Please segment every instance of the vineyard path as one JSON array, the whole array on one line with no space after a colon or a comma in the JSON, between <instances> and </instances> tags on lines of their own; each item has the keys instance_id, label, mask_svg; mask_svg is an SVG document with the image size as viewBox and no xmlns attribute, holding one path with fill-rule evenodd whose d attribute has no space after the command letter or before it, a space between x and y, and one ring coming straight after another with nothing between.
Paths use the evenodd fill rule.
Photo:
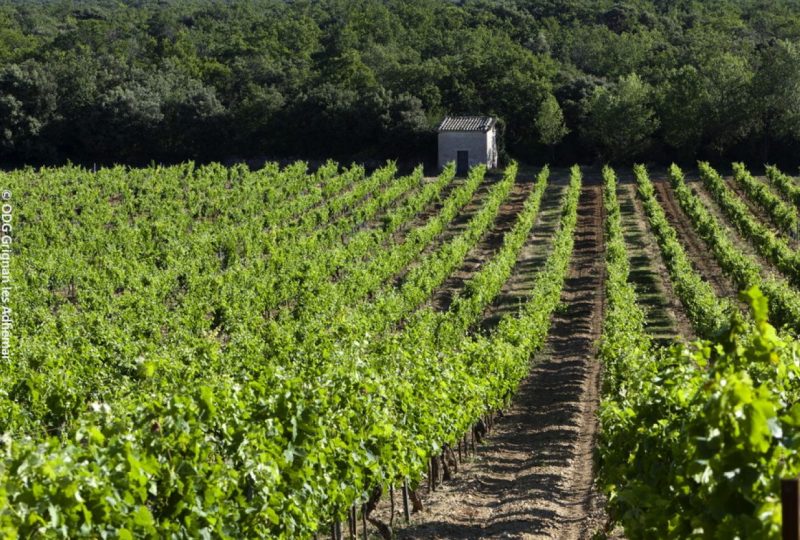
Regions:
<instances>
[{"instance_id":1,"label":"vineyard path","mask_svg":"<svg viewBox=\"0 0 800 540\"><path fill-rule=\"evenodd\" d=\"M595 349L601 330L603 303L603 216L602 187L598 171L585 170L573 256L561 299L564 307L554 315L546 347L536 356L530 375L523 381L512 404L479 449L477 459L464 463L453 480L445 483L435 492L423 495L424 510L413 516L411 524L397 531L400 538L549 538L568 539L589 538L605 524L602 499L595 488L594 453L598 427L597 412L600 396L600 368ZM554 177L563 181L566 171L556 171Z\"/></svg>"}]
</instances>

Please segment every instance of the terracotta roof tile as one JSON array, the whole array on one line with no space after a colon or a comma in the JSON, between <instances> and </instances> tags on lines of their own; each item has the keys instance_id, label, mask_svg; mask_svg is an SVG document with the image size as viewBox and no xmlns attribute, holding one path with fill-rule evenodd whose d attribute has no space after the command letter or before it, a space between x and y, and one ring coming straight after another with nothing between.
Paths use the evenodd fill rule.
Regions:
<instances>
[{"instance_id":1,"label":"terracotta roof tile","mask_svg":"<svg viewBox=\"0 0 800 540\"><path fill-rule=\"evenodd\" d=\"M487 132L494 126L496 121L493 117L487 116L446 116L438 126L437 131L470 131Z\"/></svg>"}]
</instances>

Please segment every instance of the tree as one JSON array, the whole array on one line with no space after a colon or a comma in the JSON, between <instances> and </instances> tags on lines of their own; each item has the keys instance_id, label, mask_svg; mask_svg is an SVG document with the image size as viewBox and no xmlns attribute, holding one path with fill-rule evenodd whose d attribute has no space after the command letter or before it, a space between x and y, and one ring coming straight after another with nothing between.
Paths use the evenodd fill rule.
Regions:
<instances>
[{"instance_id":1,"label":"tree","mask_svg":"<svg viewBox=\"0 0 800 540\"><path fill-rule=\"evenodd\" d=\"M682 159L692 159L703 143L704 132L706 127L703 118L703 112L707 105L709 98L704 85L703 77L695 66L687 65L674 70L669 73L666 80L657 89L659 96L659 117L662 123L662 131L665 142L677 150Z\"/></svg>"},{"instance_id":2,"label":"tree","mask_svg":"<svg viewBox=\"0 0 800 540\"><path fill-rule=\"evenodd\" d=\"M562 140L570 131L566 126L563 112L555 96L549 94L543 101L536 117L535 126L539 135L540 142L552 148Z\"/></svg>"},{"instance_id":3,"label":"tree","mask_svg":"<svg viewBox=\"0 0 800 540\"><path fill-rule=\"evenodd\" d=\"M13 64L0 69L0 151L15 152L20 158L40 154L44 149L40 136L47 125L54 118L57 108L57 88L51 72L34 60L28 60L20 64Z\"/></svg>"},{"instance_id":4,"label":"tree","mask_svg":"<svg viewBox=\"0 0 800 540\"><path fill-rule=\"evenodd\" d=\"M704 126L705 139L707 148L714 153L720 155L750 134L757 123L757 117L754 113L754 105L751 99L751 89L753 72L746 57L727 52L714 55L702 60L699 71L703 78L702 85L704 100L700 116L686 118L685 122L701 122Z\"/></svg>"},{"instance_id":5,"label":"tree","mask_svg":"<svg viewBox=\"0 0 800 540\"><path fill-rule=\"evenodd\" d=\"M775 41L761 51L761 61L753 82L754 101L759 104L760 124L758 128L762 135L762 159L766 162L769 158L769 140L790 137L800 138L800 48L790 41Z\"/></svg>"},{"instance_id":6,"label":"tree","mask_svg":"<svg viewBox=\"0 0 800 540\"><path fill-rule=\"evenodd\" d=\"M620 78L618 82L608 87L598 86L587 104L588 116L585 134L591 141L599 147L604 158L615 161L625 157L632 159L640 155L649 148L652 136L659 124L652 105L652 89L635 73Z\"/></svg>"}]
</instances>

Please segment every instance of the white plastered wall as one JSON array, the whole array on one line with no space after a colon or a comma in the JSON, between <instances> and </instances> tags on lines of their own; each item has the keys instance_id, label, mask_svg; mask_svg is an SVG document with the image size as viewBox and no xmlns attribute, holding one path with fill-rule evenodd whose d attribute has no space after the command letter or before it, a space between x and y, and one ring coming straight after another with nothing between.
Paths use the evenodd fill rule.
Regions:
<instances>
[{"instance_id":1,"label":"white plastered wall","mask_svg":"<svg viewBox=\"0 0 800 540\"><path fill-rule=\"evenodd\" d=\"M490 137L494 136L494 130L490 130L488 133L480 132L440 132L438 135L438 164L440 169L450 162L456 160L458 151L467 151L468 153L470 167L474 166L481 163L488 164Z\"/></svg>"}]
</instances>

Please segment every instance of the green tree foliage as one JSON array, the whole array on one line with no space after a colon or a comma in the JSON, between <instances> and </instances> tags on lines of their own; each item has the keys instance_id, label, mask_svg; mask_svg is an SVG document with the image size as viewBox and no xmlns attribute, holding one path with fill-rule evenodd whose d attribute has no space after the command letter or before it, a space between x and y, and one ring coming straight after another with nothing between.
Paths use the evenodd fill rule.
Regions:
<instances>
[{"instance_id":1,"label":"green tree foliage","mask_svg":"<svg viewBox=\"0 0 800 540\"><path fill-rule=\"evenodd\" d=\"M557 144L570 132L566 125L563 112L556 98L552 95L548 95L546 99L544 100L536 117L536 128L539 134L539 139L541 143L552 146Z\"/></svg>"},{"instance_id":2,"label":"green tree foliage","mask_svg":"<svg viewBox=\"0 0 800 540\"><path fill-rule=\"evenodd\" d=\"M768 153L769 140L800 136L800 48L792 42L782 40L768 44L760 51L759 58L760 66L754 80L754 94L758 99L760 126L765 145L764 154Z\"/></svg>"},{"instance_id":3,"label":"green tree foliage","mask_svg":"<svg viewBox=\"0 0 800 540\"><path fill-rule=\"evenodd\" d=\"M466 2L362 0L212 2L208 0L113 2L28 2L9 0L0 6L0 155L4 161L40 162L59 161L137 162L222 159L234 156L407 157L417 160L432 153L432 129L444 114L493 114L504 120L506 149L516 156L534 158L544 144L563 162L600 156L629 161L648 148L656 152L649 157L789 161L800 149L800 52L800 4L754 0L670 3L653 0L611 2L520 0Z\"/></svg>"},{"instance_id":4,"label":"green tree foliage","mask_svg":"<svg viewBox=\"0 0 800 540\"><path fill-rule=\"evenodd\" d=\"M638 156L648 149L653 134L658 126L658 120L652 105L652 89L635 73L621 77L617 83L608 87L598 87L587 103L588 117L585 134L600 147L605 157L611 160L618 160L626 156Z\"/></svg>"},{"instance_id":5,"label":"green tree foliage","mask_svg":"<svg viewBox=\"0 0 800 540\"><path fill-rule=\"evenodd\" d=\"M15 151L27 156L35 151L38 138L56 113L55 86L52 77L43 66L33 60L4 67L0 72L0 143L0 147L11 151Z\"/></svg>"}]
</instances>

